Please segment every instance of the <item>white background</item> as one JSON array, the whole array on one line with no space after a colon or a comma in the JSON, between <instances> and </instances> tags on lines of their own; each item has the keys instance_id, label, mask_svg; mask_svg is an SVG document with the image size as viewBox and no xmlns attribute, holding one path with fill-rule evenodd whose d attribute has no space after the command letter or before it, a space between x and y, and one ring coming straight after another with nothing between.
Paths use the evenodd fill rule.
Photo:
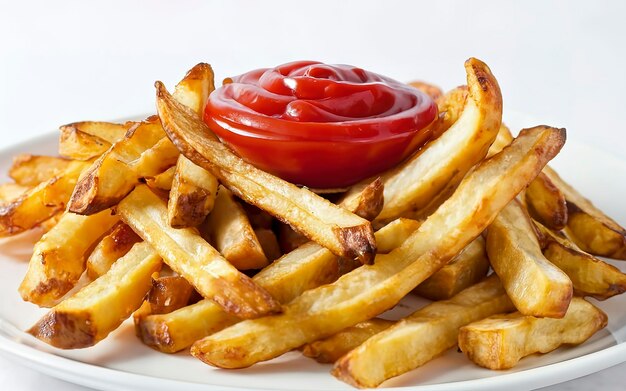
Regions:
<instances>
[{"instance_id":1,"label":"white background","mask_svg":"<svg viewBox=\"0 0 626 391\"><path fill-rule=\"evenodd\" d=\"M0 148L48 131L64 123L88 119L112 119L154 111L154 80L163 80L171 87L191 66L200 61L212 63L219 79L251 69L301 59L352 64L402 80L424 79L447 89L464 82L463 60L473 55L487 62L501 83L506 108L524 112L544 123L568 128L568 136L602 148L612 154L625 157L624 124L626 52L626 3L602 1L509 2L505 1L299 1L109 1L96 4L83 1L1 1L0 11ZM18 367L0 357L0 390L54 390L80 389ZM557 387L552 390L585 389L604 383L606 389L620 389L626 379L626 364L608 371Z\"/></svg>"}]
</instances>

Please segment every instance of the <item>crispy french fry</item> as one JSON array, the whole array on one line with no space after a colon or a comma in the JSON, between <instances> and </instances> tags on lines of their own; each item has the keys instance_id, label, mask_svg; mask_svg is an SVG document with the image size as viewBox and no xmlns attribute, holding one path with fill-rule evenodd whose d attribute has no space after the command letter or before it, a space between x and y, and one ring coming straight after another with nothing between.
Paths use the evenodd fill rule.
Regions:
<instances>
[{"instance_id":1,"label":"crispy french fry","mask_svg":"<svg viewBox=\"0 0 626 391\"><path fill-rule=\"evenodd\" d=\"M432 137L433 139L437 138L451 127L458 119L463 111L468 94L468 87L464 85L455 88L447 92L438 98L436 101L438 107L439 115L436 121L432 126Z\"/></svg>"},{"instance_id":2,"label":"crispy french fry","mask_svg":"<svg viewBox=\"0 0 626 391\"><path fill-rule=\"evenodd\" d=\"M36 186L57 176L67 169L71 162L70 160L49 156L21 154L14 157L12 165L9 170L9 175L17 184L25 186Z\"/></svg>"},{"instance_id":3,"label":"crispy french fry","mask_svg":"<svg viewBox=\"0 0 626 391\"><path fill-rule=\"evenodd\" d=\"M582 298L573 298L567 313L562 319L538 318L523 315L518 312L512 314L495 316L468 325L460 329L458 344L461 350L475 363L483 367L491 369L508 369L516 365L520 359L534 353L546 353L554 350L563 344L579 344L585 341L598 331L606 326L607 322L606 314Z\"/></svg>"},{"instance_id":4,"label":"crispy french fry","mask_svg":"<svg viewBox=\"0 0 626 391\"><path fill-rule=\"evenodd\" d=\"M150 304L150 310L152 314L162 314L169 313L178 309L182 308L187 305L193 292L193 287L182 276L163 276L152 279L152 286L147 296L147 300Z\"/></svg>"},{"instance_id":5,"label":"crispy french fry","mask_svg":"<svg viewBox=\"0 0 626 391\"><path fill-rule=\"evenodd\" d=\"M626 260L626 229L605 214L571 186L561 179L557 173L549 167L543 171L564 195L567 202L568 212L568 220L566 230L571 239L582 249L591 254L613 258Z\"/></svg>"},{"instance_id":6,"label":"crispy french fry","mask_svg":"<svg viewBox=\"0 0 626 391\"><path fill-rule=\"evenodd\" d=\"M376 225L383 224L401 216L406 212L426 208L433 198L447 187L454 189L473 166L484 158L490 146L496 137L501 124L502 108L502 97L496 80L487 66L477 59L469 59L465 64L469 89L468 95L461 113L456 121L439 137L429 143L406 161L381 175L384 186L384 205L382 211L374 221ZM347 194L346 199L358 193L368 180L354 186Z\"/></svg>"},{"instance_id":7,"label":"crispy french fry","mask_svg":"<svg viewBox=\"0 0 626 391\"><path fill-rule=\"evenodd\" d=\"M280 302L284 304L289 302L307 290L335 281L340 275L337 257L328 250L312 242L309 242L286 254L253 277L253 281L265 289ZM226 313L208 299L165 315L151 315L143 317L138 323L138 334L144 343L163 352L172 353L186 348L198 340L237 322L238 319ZM396 243L395 238L402 233L400 228L405 224L412 224L411 222L388 224L376 233L376 240L385 243Z\"/></svg>"},{"instance_id":8,"label":"crispy french fry","mask_svg":"<svg viewBox=\"0 0 626 391\"><path fill-rule=\"evenodd\" d=\"M88 252L102 235L107 231L120 219L112 215L110 210L105 210L95 215L89 216L83 216L70 213L65 213L54 227L41 238L35 245L27 272L19 288L20 293L23 299L45 307L53 306L60 298L73 288L85 270L85 263Z\"/></svg>"},{"instance_id":9,"label":"crispy french fry","mask_svg":"<svg viewBox=\"0 0 626 391\"><path fill-rule=\"evenodd\" d=\"M69 211L81 214L92 214L115 205L129 193L139 181L139 177L152 177L159 174L175 163L179 155L178 151L165 136L165 134L157 117L150 117L144 121L133 126L126 134L124 138L113 144L111 148L97 159L78 183L69 204ZM192 68L177 86L174 98L192 105L196 114L208 95L213 89L213 73L209 65L201 63Z\"/></svg>"},{"instance_id":10,"label":"crispy french fry","mask_svg":"<svg viewBox=\"0 0 626 391\"><path fill-rule=\"evenodd\" d=\"M93 280L104 274L110 269L111 265L130 250L135 243L141 241L141 238L126 224L122 222L118 222L102 237L87 259L86 266L87 275Z\"/></svg>"},{"instance_id":11,"label":"crispy french fry","mask_svg":"<svg viewBox=\"0 0 626 391\"><path fill-rule=\"evenodd\" d=\"M374 318L357 324L339 332L330 337L304 345L302 352L304 356L312 358L321 363L333 363L343 356L363 343L369 338L387 329L397 322L378 318Z\"/></svg>"},{"instance_id":12,"label":"crispy french fry","mask_svg":"<svg viewBox=\"0 0 626 391\"><path fill-rule=\"evenodd\" d=\"M28 332L43 341L53 346L65 349L82 348L92 346L107 336L110 332L114 330L140 306L144 297L150 288L151 280L151 274L159 269L161 264L161 259L146 242L138 243L123 257L118 260L107 273L55 307L35 324Z\"/></svg>"},{"instance_id":13,"label":"crispy french fry","mask_svg":"<svg viewBox=\"0 0 626 391\"><path fill-rule=\"evenodd\" d=\"M400 218L393 221L377 231L375 235L378 249L378 253L387 253L402 245L402 243L418 229L421 224L419 221L404 218Z\"/></svg>"},{"instance_id":14,"label":"crispy french fry","mask_svg":"<svg viewBox=\"0 0 626 391\"><path fill-rule=\"evenodd\" d=\"M0 185L0 204L7 204L19 198L23 194L30 189L30 187L17 184L18 183L4 183Z\"/></svg>"},{"instance_id":15,"label":"crispy french fry","mask_svg":"<svg viewBox=\"0 0 626 391\"><path fill-rule=\"evenodd\" d=\"M626 291L626 275L618 269L583 251L567 239L559 236L540 224L536 223L547 243L543 251L547 259L560 269L566 273L572 282L575 294L579 296L591 296L599 300L603 300Z\"/></svg>"},{"instance_id":16,"label":"crispy french fry","mask_svg":"<svg viewBox=\"0 0 626 391\"><path fill-rule=\"evenodd\" d=\"M462 291L451 299L432 303L400 321L395 325L368 339L362 344L339 359L334 365L332 374L341 380L357 387L373 388L390 378L405 373L426 363L457 344L459 328L470 323L501 312L513 311L514 307L497 277L493 275L484 281Z\"/></svg>"},{"instance_id":17,"label":"crispy french fry","mask_svg":"<svg viewBox=\"0 0 626 391\"><path fill-rule=\"evenodd\" d=\"M163 172L152 177L146 177L145 180L147 185L151 188L156 190L169 191L171 190L175 172L176 170L176 166L172 166Z\"/></svg>"},{"instance_id":18,"label":"crispy french fry","mask_svg":"<svg viewBox=\"0 0 626 391\"><path fill-rule=\"evenodd\" d=\"M351 211L357 215L367 220L373 220L381 211L383 207L384 197L384 187L381 178L377 178L359 192L353 196L348 198L345 198L339 205L345 209Z\"/></svg>"},{"instance_id":19,"label":"crispy french fry","mask_svg":"<svg viewBox=\"0 0 626 391\"><path fill-rule=\"evenodd\" d=\"M218 185L217 179L210 173L202 168L197 166L182 155L180 154L176 167L168 203L168 218L171 226L177 228L197 226L201 224L213 208L217 191Z\"/></svg>"},{"instance_id":20,"label":"crispy french fry","mask_svg":"<svg viewBox=\"0 0 626 391\"><path fill-rule=\"evenodd\" d=\"M32 188L10 203L6 204L0 206L0 237L12 235L25 231L32 228L53 216L64 209L79 176L84 169L90 165L83 162L71 162L65 170L48 180Z\"/></svg>"},{"instance_id":21,"label":"crispy french fry","mask_svg":"<svg viewBox=\"0 0 626 391\"><path fill-rule=\"evenodd\" d=\"M278 240L275 234L271 229L263 228L255 228L254 232L261 246L263 252L267 258L270 262L275 260L279 258L282 254L278 242Z\"/></svg>"},{"instance_id":22,"label":"crispy french fry","mask_svg":"<svg viewBox=\"0 0 626 391\"><path fill-rule=\"evenodd\" d=\"M165 130L184 155L196 164L210 171L237 196L275 216L312 240L328 248L337 255L349 258L357 258L363 263L371 263L376 250L372 228L369 222L335 205L304 188L300 188L260 170L244 161L223 145L204 123L189 109L175 101L161 82L157 82L157 109Z\"/></svg>"},{"instance_id":23,"label":"crispy french fry","mask_svg":"<svg viewBox=\"0 0 626 391\"><path fill-rule=\"evenodd\" d=\"M98 157L108 150L112 144L122 139L125 135L127 131L133 124L131 123L123 124L119 124L103 122L79 122L66 125L60 127L59 148L59 154L69 159L82 160L89 160Z\"/></svg>"},{"instance_id":24,"label":"crispy french fry","mask_svg":"<svg viewBox=\"0 0 626 391\"><path fill-rule=\"evenodd\" d=\"M423 297L433 300L440 300L449 299L464 289L477 283L486 276L490 265L486 255L485 242L482 236L479 236L465 248L446 265L415 288L414 292Z\"/></svg>"},{"instance_id":25,"label":"crispy french fry","mask_svg":"<svg viewBox=\"0 0 626 391\"><path fill-rule=\"evenodd\" d=\"M276 357L290 350L331 335L341 330L373 317L394 305L416 286L443 266L485 229L500 210L524 188L559 151L565 140L565 130L545 127L522 130L517 139L501 153L482 163L465 178L455 193L408 238L402 246L387 254L377 255L375 264L362 266L343 276L334 283L307 291L286 305L282 314L244 321L196 342L191 349L193 355L206 363L223 368L239 368Z\"/></svg>"},{"instance_id":26,"label":"crispy french fry","mask_svg":"<svg viewBox=\"0 0 626 391\"><path fill-rule=\"evenodd\" d=\"M559 318L564 316L572 296L572 283L565 273L549 262L543 255L531 221L529 217L519 202L515 200L501 211L489 228L487 236L486 246L491 266L501 279L506 290L518 310L523 314L541 317L550 317Z\"/></svg>"},{"instance_id":27,"label":"crispy french fry","mask_svg":"<svg viewBox=\"0 0 626 391\"><path fill-rule=\"evenodd\" d=\"M46 220L39 224L39 228L40 226L42 228L44 233L48 232L53 228L54 228L59 221L63 215L63 213L57 213L50 218Z\"/></svg>"},{"instance_id":28,"label":"crispy french fry","mask_svg":"<svg viewBox=\"0 0 626 391\"><path fill-rule=\"evenodd\" d=\"M525 191L525 199L528 210L532 217L536 219L551 229L560 230L566 226L568 218L568 212L566 200L564 195L548 176L542 172L531 183Z\"/></svg>"},{"instance_id":29,"label":"crispy french fry","mask_svg":"<svg viewBox=\"0 0 626 391\"><path fill-rule=\"evenodd\" d=\"M214 209L200 228L203 237L213 244L218 251L233 265L239 270L260 269L267 265L268 261L244 210L227 188L219 186Z\"/></svg>"},{"instance_id":30,"label":"crispy french fry","mask_svg":"<svg viewBox=\"0 0 626 391\"><path fill-rule=\"evenodd\" d=\"M505 124L501 124L498 134L496 138L490 147L486 157L488 158L500 152L513 141L513 137L509 128Z\"/></svg>"},{"instance_id":31,"label":"crispy french fry","mask_svg":"<svg viewBox=\"0 0 626 391\"><path fill-rule=\"evenodd\" d=\"M278 259L253 277L254 282L268 291L277 300L282 303L287 303L306 290L334 281L339 275L337 259L330 251L312 242L309 242ZM218 306L209 300L203 300L197 303L165 315L152 315L142 318L137 329L140 337L145 344L166 353L172 353L186 348L196 341L239 321L239 319L225 312Z\"/></svg>"},{"instance_id":32,"label":"crispy french fry","mask_svg":"<svg viewBox=\"0 0 626 391\"><path fill-rule=\"evenodd\" d=\"M276 312L280 310L280 305L269 293L252 282L250 278L239 272L199 235L196 229L192 228L177 229L170 227L167 221L167 205L145 185L140 185L115 208L123 220L144 240L151 244L169 266L193 285L200 294L216 303L226 311L242 318L256 317L269 312Z\"/></svg>"}]
</instances>

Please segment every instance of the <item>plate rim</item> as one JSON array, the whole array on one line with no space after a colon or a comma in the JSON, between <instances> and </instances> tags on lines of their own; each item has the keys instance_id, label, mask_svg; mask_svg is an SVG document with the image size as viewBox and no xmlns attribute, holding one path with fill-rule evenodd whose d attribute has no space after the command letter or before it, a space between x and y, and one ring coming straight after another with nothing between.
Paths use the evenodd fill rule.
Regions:
<instances>
[{"instance_id":1,"label":"plate rim","mask_svg":"<svg viewBox=\"0 0 626 391\"><path fill-rule=\"evenodd\" d=\"M7 324L13 327L11 323L0 317L0 354L9 358L16 358L19 364L53 377L79 385L104 390L135 390L139 389L162 390L180 389L191 390L240 391L266 391L273 388L254 388L202 383L151 376L101 366L76 360L38 349L33 346L20 342L24 339L17 335L13 337L2 325ZM538 367L477 379L464 380L437 384L415 385L391 387L383 387L379 389L418 391L440 391L452 389L459 391L480 389L485 390L501 390L503 386L515 390L531 389L548 386L575 379L615 366L626 361L626 341L616 341L615 345L585 355ZM0 155L6 155L35 144L50 141L55 135L55 131L50 131L15 143L0 147ZM604 153L601 148L581 143L568 138L569 142L583 146L596 152ZM113 122L121 122L144 117L140 115L113 120ZM616 160L624 164L626 160L613 154L609 154L611 160Z\"/></svg>"}]
</instances>

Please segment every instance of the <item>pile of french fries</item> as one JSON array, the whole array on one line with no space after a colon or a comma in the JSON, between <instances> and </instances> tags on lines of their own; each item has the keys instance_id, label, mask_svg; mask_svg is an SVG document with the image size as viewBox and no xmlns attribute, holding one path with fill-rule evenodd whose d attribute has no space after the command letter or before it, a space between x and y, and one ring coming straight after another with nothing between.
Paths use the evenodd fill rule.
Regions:
<instances>
[{"instance_id":1,"label":"pile of french fries","mask_svg":"<svg viewBox=\"0 0 626 391\"><path fill-rule=\"evenodd\" d=\"M432 125L434 138L402 164L328 199L255 168L226 147L201 120L204 105L214 86L212 69L206 63L193 67L170 95L162 83L156 82L157 114L142 121L125 123L81 122L60 127L59 157L24 155L16 157L9 173L14 182L0 185L0 236L14 235L39 227L44 233L36 244L19 292L24 300L51 310L27 332L48 344L64 349L86 348L100 342L132 315L140 342L169 354L190 348L192 356L220 368L244 368L299 348L305 356L333 365L332 375L356 387L372 387L418 367L457 345L477 365L493 369L511 368L524 356L552 351L563 344L580 344L608 324L606 315L583 297L603 300L626 291L626 275L596 256L626 259L626 231L589 202L546 165L565 144L565 130L544 126L521 130L515 139L502 121L502 95L495 77L485 63L472 58L465 63L468 84L446 93L427 83L412 84L436 98L440 114ZM433 301L403 319L393 321L378 317L411 293Z\"/></svg>"}]
</instances>

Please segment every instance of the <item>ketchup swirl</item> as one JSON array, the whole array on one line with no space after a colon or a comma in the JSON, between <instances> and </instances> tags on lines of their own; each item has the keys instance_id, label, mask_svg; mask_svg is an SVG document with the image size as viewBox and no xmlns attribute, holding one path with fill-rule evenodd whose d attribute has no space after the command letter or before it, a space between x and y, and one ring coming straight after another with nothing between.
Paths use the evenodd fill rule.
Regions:
<instances>
[{"instance_id":1,"label":"ketchup swirl","mask_svg":"<svg viewBox=\"0 0 626 391\"><path fill-rule=\"evenodd\" d=\"M306 172L298 174L294 171L287 174L273 163L268 165L253 158L235 140L246 138L270 140L274 142L308 142L312 147L317 143L327 143L326 148L332 148L344 143L360 143L365 156L370 148L379 149L378 144L389 145L394 139L396 144L405 139L404 145L396 149L397 156L383 163L369 162L378 171L381 167L395 164L417 148L427 137L423 134L419 138L413 137L428 125L436 118L437 108L432 99L418 90L389 78L350 65L329 65L317 62L300 61L285 64L271 69L259 69L226 80L224 85L210 95L205 111L205 122L234 150L261 168L300 184L322 187L347 185L361 179L351 175L347 178L337 180L337 170L350 167L336 166L334 172L315 172L316 180L312 180ZM310 169L295 161L290 161L299 171ZM359 170L359 176L376 174L371 170ZM320 159L327 155L323 150L313 148ZM286 155L289 147L276 153ZM301 150L301 155L310 155L307 151ZM305 160L310 157L300 156ZM318 178L325 175L326 179Z\"/></svg>"}]
</instances>

